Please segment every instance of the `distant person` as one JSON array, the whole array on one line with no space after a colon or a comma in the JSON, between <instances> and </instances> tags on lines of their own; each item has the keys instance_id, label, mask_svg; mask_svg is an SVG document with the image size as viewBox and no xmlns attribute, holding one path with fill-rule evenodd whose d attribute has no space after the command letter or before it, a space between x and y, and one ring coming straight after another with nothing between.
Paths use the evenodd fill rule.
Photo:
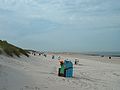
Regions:
<instances>
[{"instance_id":1,"label":"distant person","mask_svg":"<svg viewBox=\"0 0 120 90\"><path fill-rule=\"evenodd\" d=\"M62 57L58 56L58 60L62 59L60 58Z\"/></svg>"},{"instance_id":2,"label":"distant person","mask_svg":"<svg viewBox=\"0 0 120 90\"><path fill-rule=\"evenodd\" d=\"M111 59L111 57L108 58Z\"/></svg>"},{"instance_id":3,"label":"distant person","mask_svg":"<svg viewBox=\"0 0 120 90\"><path fill-rule=\"evenodd\" d=\"M79 60L77 59L75 59L75 65L78 65Z\"/></svg>"},{"instance_id":4,"label":"distant person","mask_svg":"<svg viewBox=\"0 0 120 90\"><path fill-rule=\"evenodd\" d=\"M46 53L45 55L44 53L44 57L47 57Z\"/></svg>"},{"instance_id":5,"label":"distant person","mask_svg":"<svg viewBox=\"0 0 120 90\"><path fill-rule=\"evenodd\" d=\"M52 55L52 59L56 58L54 57L56 56Z\"/></svg>"},{"instance_id":6,"label":"distant person","mask_svg":"<svg viewBox=\"0 0 120 90\"><path fill-rule=\"evenodd\" d=\"M34 52L34 57L36 55Z\"/></svg>"},{"instance_id":7,"label":"distant person","mask_svg":"<svg viewBox=\"0 0 120 90\"><path fill-rule=\"evenodd\" d=\"M77 65L77 62L75 58L75 65Z\"/></svg>"}]
</instances>

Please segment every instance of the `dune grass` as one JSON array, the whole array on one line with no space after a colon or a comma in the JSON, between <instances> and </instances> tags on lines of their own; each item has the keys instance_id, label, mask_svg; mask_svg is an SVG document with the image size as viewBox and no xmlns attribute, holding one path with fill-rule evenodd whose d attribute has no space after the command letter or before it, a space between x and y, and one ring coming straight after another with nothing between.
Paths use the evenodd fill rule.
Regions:
<instances>
[{"instance_id":1,"label":"dune grass","mask_svg":"<svg viewBox=\"0 0 120 90\"><path fill-rule=\"evenodd\" d=\"M29 56L26 51L21 48L15 46L11 44L6 41L4 41L0 40L0 48L3 49L1 50L0 51L1 55L2 53L2 50L3 50L6 54L12 57L14 56L12 55L16 55L17 57L21 57L19 56L22 55L22 54L28 57L29 57Z\"/></svg>"}]
</instances>

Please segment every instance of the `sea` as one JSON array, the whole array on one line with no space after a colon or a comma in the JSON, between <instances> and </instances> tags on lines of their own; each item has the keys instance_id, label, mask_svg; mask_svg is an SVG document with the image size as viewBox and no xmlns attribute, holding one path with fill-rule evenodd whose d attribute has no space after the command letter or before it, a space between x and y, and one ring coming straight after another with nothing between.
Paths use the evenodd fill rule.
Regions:
<instances>
[{"instance_id":1,"label":"sea","mask_svg":"<svg viewBox=\"0 0 120 90\"><path fill-rule=\"evenodd\" d=\"M118 52L89 52L83 53L83 54L95 56L107 56L116 57L120 57L120 51L116 51Z\"/></svg>"}]
</instances>

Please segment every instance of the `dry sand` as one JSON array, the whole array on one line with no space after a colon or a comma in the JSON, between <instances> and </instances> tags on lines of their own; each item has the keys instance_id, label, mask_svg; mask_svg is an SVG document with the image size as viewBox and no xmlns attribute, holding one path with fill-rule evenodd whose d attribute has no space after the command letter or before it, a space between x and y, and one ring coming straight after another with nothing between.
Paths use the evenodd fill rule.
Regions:
<instances>
[{"instance_id":1,"label":"dry sand","mask_svg":"<svg viewBox=\"0 0 120 90\"><path fill-rule=\"evenodd\" d=\"M53 60L51 59L52 55L48 55L46 58L43 56L32 56L32 55L28 58L23 56L20 58L14 57L16 58L12 58L0 55L0 90L120 90L120 58L113 58L110 60L106 57L99 57L81 56L76 54L68 55L62 54L60 55L55 55L55 59ZM58 77L57 73L58 71L59 66L58 56L61 56L62 59L68 59L72 61L74 63L75 58L78 58L79 62L79 64L78 65L74 65L74 78L70 78Z\"/></svg>"}]
</instances>

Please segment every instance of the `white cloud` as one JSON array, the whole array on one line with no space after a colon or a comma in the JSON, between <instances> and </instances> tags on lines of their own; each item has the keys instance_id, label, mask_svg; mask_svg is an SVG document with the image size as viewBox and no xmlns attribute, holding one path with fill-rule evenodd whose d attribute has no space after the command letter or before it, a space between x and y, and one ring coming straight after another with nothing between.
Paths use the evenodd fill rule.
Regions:
<instances>
[{"instance_id":1,"label":"white cloud","mask_svg":"<svg viewBox=\"0 0 120 90\"><path fill-rule=\"evenodd\" d=\"M92 32L91 36L96 37L94 34L96 34L96 32L104 32L104 30L113 32L113 31L117 32L120 28L120 4L119 6L120 0L0 0L0 35L1 33L0 38L5 38L13 40L14 38L21 42L24 41L25 43L28 39L33 40L33 41L29 42L30 43L34 42L34 39L36 43L41 41L42 42L47 46L49 44L54 45L51 43L57 43L57 45L61 43L58 42L61 38L64 39L62 43L64 43L66 47L67 46L66 41L68 40L70 45L71 41L69 40L73 40L78 46L71 45L71 47L79 47L79 39L83 46L89 44L89 41L84 43L82 39L86 37L86 38L90 40L94 39L95 38L89 39L89 33ZM115 35L117 34L115 33L112 37L116 39ZM52 41L53 42L49 42L52 40L49 38L56 39ZM36 39L40 37L40 41ZM53 36L48 37L46 36L51 35ZM26 47L28 44L26 43ZM18 37L23 36L20 38ZM107 34L108 33L104 34L107 35ZM96 38L95 41L97 41ZM44 45L43 46L45 49ZM55 47L58 48L57 46Z\"/></svg>"}]
</instances>

